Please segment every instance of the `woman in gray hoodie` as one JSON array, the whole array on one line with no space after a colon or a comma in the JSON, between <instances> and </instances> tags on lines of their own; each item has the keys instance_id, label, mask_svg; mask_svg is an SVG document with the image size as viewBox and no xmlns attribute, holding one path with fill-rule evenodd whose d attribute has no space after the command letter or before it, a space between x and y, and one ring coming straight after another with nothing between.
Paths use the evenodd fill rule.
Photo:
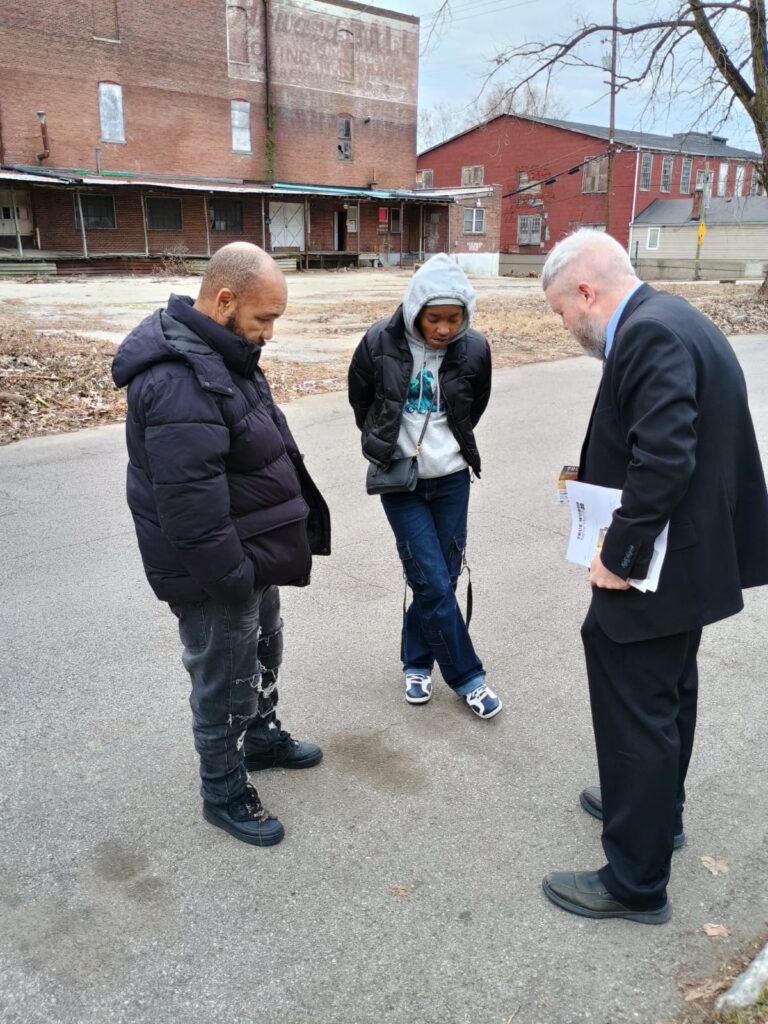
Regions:
<instances>
[{"instance_id":1,"label":"woman in gray hoodie","mask_svg":"<svg viewBox=\"0 0 768 1024\"><path fill-rule=\"evenodd\" d=\"M436 661L446 682L480 718L492 718L503 708L500 698L487 686L483 665L475 651L454 592L464 559L471 472L479 478L481 465L473 430L487 406L491 384L491 359L487 339L469 326L475 307L475 293L461 268L446 254L435 254L413 275L402 304L390 319L379 321L368 330L355 351L349 371L349 397L362 438L362 452L370 462L387 467L392 459L412 456L418 447L418 480L415 490L381 495L382 505L393 532L413 600L404 615L401 650L407 702L425 704L432 695L431 672ZM426 430L419 444L427 413Z\"/></svg>"}]
</instances>

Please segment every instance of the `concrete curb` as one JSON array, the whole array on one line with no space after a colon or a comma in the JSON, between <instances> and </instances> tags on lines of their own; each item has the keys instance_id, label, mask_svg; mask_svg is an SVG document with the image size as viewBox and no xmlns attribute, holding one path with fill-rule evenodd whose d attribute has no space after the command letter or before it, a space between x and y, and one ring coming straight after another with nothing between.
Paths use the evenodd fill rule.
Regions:
<instances>
[{"instance_id":1,"label":"concrete curb","mask_svg":"<svg viewBox=\"0 0 768 1024\"><path fill-rule=\"evenodd\" d=\"M756 1002L768 984L768 943L734 982L731 987L715 1001L715 1010L744 1009L750 1007Z\"/></svg>"}]
</instances>

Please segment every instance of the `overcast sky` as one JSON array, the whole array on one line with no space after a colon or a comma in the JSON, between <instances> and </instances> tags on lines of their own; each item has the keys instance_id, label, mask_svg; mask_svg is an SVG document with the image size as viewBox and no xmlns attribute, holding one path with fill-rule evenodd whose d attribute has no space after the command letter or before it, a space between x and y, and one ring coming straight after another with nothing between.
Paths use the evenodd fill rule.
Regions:
<instances>
[{"instance_id":1,"label":"overcast sky","mask_svg":"<svg viewBox=\"0 0 768 1024\"><path fill-rule=\"evenodd\" d=\"M419 108L430 108L443 101L453 106L472 104L490 67L489 62L500 49L526 41L559 39L568 34L575 22L576 13L585 14L585 5L559 0L451 0L452 16L433 35L421 59ZM607 75L590 68L566 68L555 80L555 90L569 120L608 126L609 117ZM644 97L638 88L632 97L618 96L616 126L623 129L653 131L665 134L692 128L691 110L658 111L654 114L643 113ZM421 17L422 50L427 42L432 17L440 4L440 0L374 0L370 8L388 9ZM718 133L727 136L730 144L757 149L756 141L746 117L732 120ZM589 21L610 24L612 0L591 0L588 10ZM628 0L619 0L619 18L629 7ZM609 55L611 41L607 39L602 49ZM696 130L707 130L715 125L698 125ZM593 52L599 55L601 49L598 44Z\"/></svg>"}]
</instances>

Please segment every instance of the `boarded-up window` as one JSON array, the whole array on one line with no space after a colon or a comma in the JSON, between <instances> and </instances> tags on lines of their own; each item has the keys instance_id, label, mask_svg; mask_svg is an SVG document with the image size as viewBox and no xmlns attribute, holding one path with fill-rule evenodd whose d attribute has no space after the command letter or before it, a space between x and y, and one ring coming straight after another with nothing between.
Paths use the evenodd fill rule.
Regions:
<instances>
[{"instance_id":1,"label":"boarded-up window","mask_svg":"<svg viewBox=\"0 0 768 1024\"><path fill-rule=\"evenodd\" d=\"M485 229L485 221L484 223L485 211L483 208L465 208L463 218L463 232L467 234L484 233Z\"/></svg>"},{"instance_id":2,"label":"boarded-up window","mask_svg":"<svg viewBox=\"0 0 768 1024\"><path fill-rule=\"evenodd\" d=\"M541 189L541 185L540 181L531 181L529 174L525 171L520 171L518 174L518 189L524 189L527 195L535 195L540 193Z\"/></svg>"},{"instance_id":3,"label":"boarded-up window","mask_svg":"<svg viewBox=\"0 0 768 1024\"><path fill-rule=\"evenodd\" d=\"M461 177L461 186L483 185L484 167L483 165L462 166Z\"/></svg>"},{"instance_id":4,"label":"boarded-up window","mask_svg":"<svg viewBox=\"0 0 768 1024\"><path fill-rule=\"evenodd\" d=\"M607 155L588 159L584 166L583 173L582 192L586 193L607 192L608 157Z\"/></svg>"},{"instance_id":5,"label":"boarded-up window","mask_svg":"<svg viewBox=\"0 0 768 1024\"><path fill-rule=\"evenodd\" d=\"M231 100L231 122L232 150L236 153L251 153L250 102L242 100Z\"/></svg>"},{"instance_id":6,"label":"boarded-up window","mask_svg":"<svg viewBox=\"0 0 768 1024\"><path fill-rule=\"evenodd\" d=\"M389 228L389 207L378 207L378 233L388 232Z\"/></svg>"},{"instance_id":7,"label":"boarded-up window","mask_svg":"<svg viewBox=\"0 0 768 1024\"><path fill-rule=\"evenodd\" d=\"M651 182L653 159L653 155L645 152L642 156L639 187L641 191L650 191Z\"/></svg>"},{"instance_id":8,"label":"boarded-up window","mask_svg":"<svg viewBox=\"0 0 768 1024\"><path fill-rule=\"evenodd\" d=\"M147 228L151 230L182 230L182 209L181 200L173 198L147 197L145 201Z\"/></svg>"},{"instance_id":9,"label":"boarded-up window","mask_svg":"<svg viewBox=\"0 0 768 1024\"><path fill-rule=\"evenodd\" d=\"M210 223L213 230L243 233L243 211L242 202L233 200L225 200L216 198L209 203L209 211Z\"/></svg>"},{"instance_id":10,"label":"boarded-up window","mask_svg":"<svg viewBox=\"0 0 768 1024\"><path fill-rule=\"evenodd\" d=\"M353 82L355 77L355 44L354 35L352 31L346 28L338 28L337 37L339 60L338 79L343 82Z\"/></svg>"},{"instance_id":11,"label":"boarded-up window","mask_svg":"<svg viewBox=\"0 0 768 1024\"><path fill-rule=\"evenodd\" d=\"M92 0L92 31L95 38L113 41L119 41L119 28L117 6L117 0Z\"/></svg>"},{"instance_id":12,"label":"boarded-up window","mask_svg":"<svg viewBox=\"0 0 768 1024\"><path fill-rule=\"evenodd\" d=\"M351 206L347 211L347 219L346 224L348 233L358 233L358 212L357 207Z\"/></svg>"},{"instance_id":13,"label":"boarded-up window","mask_svg":"<svg viewBox=\"0 0 768 1024\"><path fill-rule=\"evenodd\" d=\"M337 121L337 147L338 159L342 161L352 161L352 118L348 115L343 114L338 116Z\"/></svg>"},{"instance_id":14,"label":"boarded-up window","mask_svg":"<svg viewBox=\"0 0 768 1024\"><path fill-rule=\"evenodd\" d=\"M538 245L541 241L541 228L542 218L539 216L520 216L518 219L518 233L517 240L519 246L532 245Z\"/></svg>"},{"instance_id":15,"label":"boarded-up window","mask_svg":"<svg viewBox=\"0 0 768 1024\"><path fill-rule=\"evenodd\" d=\"M99 115L100 121L100 137L103 142L125 143L122 87L116 83L100 82L98 88Z\"/></svg>"},{"instance_id":16,"label":"boarded-up window","mask_svg":"<svg viewBox=\"0 0 768 1024\"><path fill-rule=\"evenodd\" d=\"M235 63L248 63L248 31L247 12L243 7L231 5L227 7L227 23L228 57L229 61Z\"/></svg>"},{"instance_id":17,"label":"boarded-up window","mask_svg":"<svg viewBox=\"0 0 768 1024\"><path fill-rule=\"evenodd\" d=\"M94 194L81 194L80 201L82 205L84 227L88 230L108 230L116 228L114 201L112 195ZM75 221L77 229L80 230L80 215L77 194L74 198L75 208Z\"/></svg>"}]
</instances>

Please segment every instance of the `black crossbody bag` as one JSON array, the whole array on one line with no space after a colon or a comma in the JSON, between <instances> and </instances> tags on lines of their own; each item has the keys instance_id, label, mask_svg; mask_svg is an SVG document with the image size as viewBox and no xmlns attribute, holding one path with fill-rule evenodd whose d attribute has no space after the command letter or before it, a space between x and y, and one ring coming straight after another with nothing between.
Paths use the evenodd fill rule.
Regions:
<instances>
[{"instance_id":1,"label":"black crossbody bag","mask_svg":"<svg viewBox=\"0 0 768 1024\"><path fill-rule=\"evenodd\" d=\"M366 477L366 493L374 495L414 491L418 480L418 456L433 406L430 405L414 454L409 457L393 459L386 468L373 463L369 464Z\"/></svg>"}]
</instances>

